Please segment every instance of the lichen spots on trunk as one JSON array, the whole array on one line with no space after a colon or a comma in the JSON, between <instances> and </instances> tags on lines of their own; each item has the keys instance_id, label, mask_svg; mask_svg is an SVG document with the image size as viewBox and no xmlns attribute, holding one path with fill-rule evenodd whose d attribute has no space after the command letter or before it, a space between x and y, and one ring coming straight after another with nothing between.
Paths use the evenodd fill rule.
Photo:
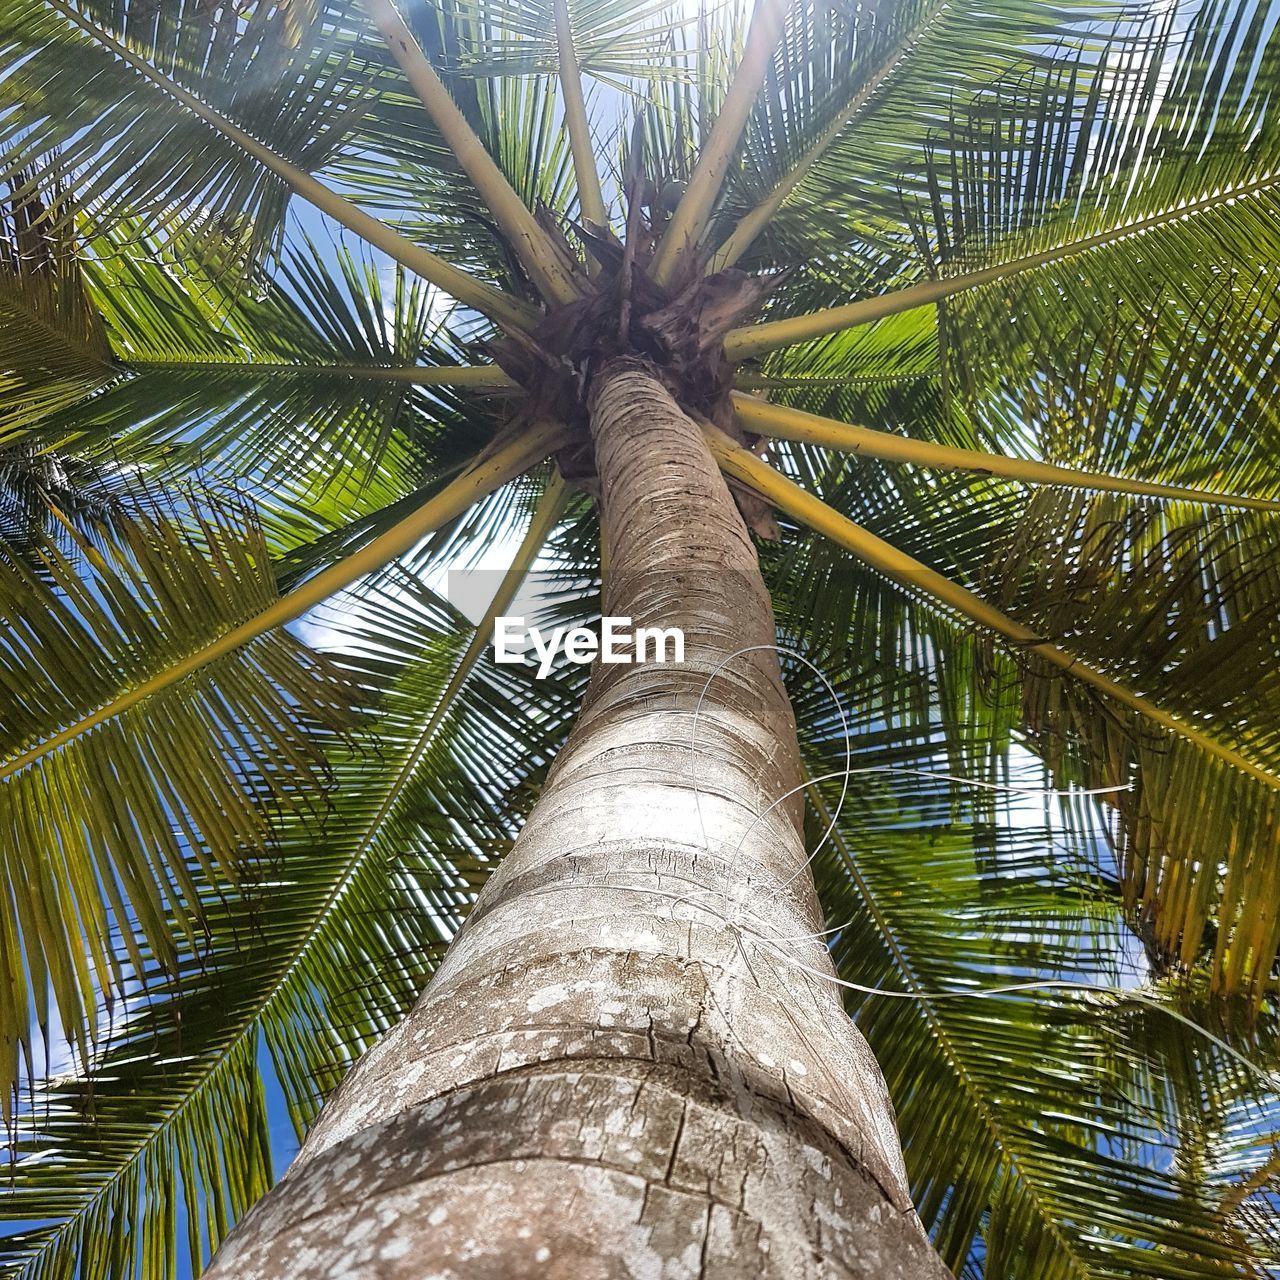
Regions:
<instances>
[{"instance_id":1,"label":"lichen spots on trunk","mask_svg":"<svg viewBox=\"0 0 1280 1280\"><path fill-rule=\"evenodd\" d=\"M598 367L586 396L609 547L606 611L685 631L685 664L598 665L579 719L521 836L489 883L414 1012L355 1068L330 1102L287 1177L235 1232L208 1274L222 1280L308 1280L320 1276L451 1277L861 1277L885 1280L945 1276L911 1211L892 1113L877 1066L839 1002L801 834L802 801L772 805L801 779L794 724L774 653L772 612L749 535L697 427L643 362L621 358Z\"/></svg>"}]
</instances>

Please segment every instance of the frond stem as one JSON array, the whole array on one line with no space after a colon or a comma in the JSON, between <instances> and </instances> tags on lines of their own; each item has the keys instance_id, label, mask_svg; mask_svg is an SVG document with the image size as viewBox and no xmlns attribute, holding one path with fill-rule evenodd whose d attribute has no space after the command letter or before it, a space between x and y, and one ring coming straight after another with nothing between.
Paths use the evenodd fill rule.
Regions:
<instances>
[{"instance_id":1,"label":"frond stem","mask_svg":"<svg viewBox=\"0 0 1280 1280\"><path fill-rule=\"evenodd\" d=\"M393 0L364 0L365 6L411 86L510 243L516 255L548 302L563 305L579 297L579 290L552 243L477 136L423 52Z\"/></svg>"},{"instance_id":2,"label":"frond stem","mask_svg":"<svg viewBox=\"0 0 1280 1280\"><path fill-rule=\"evenodd\" d=\"M192 112L222 136L235 143L304 200L417 275L508 329L529 330L539 315L529 304L477 279L374 218L241 129L62 0L46 0L51 8L137 72L141 77Z\"/></svg>"},{"instance_id":3,"label":"frond stem","mask_svg":"<svg viewBox=\"0 0 1280 1280\"><path fill-rule=\"evenodd\" d=\"M733 378L734 387L745 390L866 387L896 385L928 378L939 378L938 368L926 368L909 372L874 374L847 374L828 375L784 374L738 371Z\"/></svg>"},{"instance_id":4,"label":"frond stem","mask_svg":"<svg viewBox=\"0 0 1280 1280\"><path fill-rule=\"evenodd\" d=\"M1150 215L1125 222L1089 236L1061 243L1045 250L955 276L924 281L888 293L820 311L736 329L727 334L724 347L730 360L736 361L870 323L1045 266L1051 265L1204 213L1245 198L1256 196L1280 184L1280 169L1251 182L1224 189Z\"/></svg>"},{"instance_id":5,"label":"frond stem","mask_svg":"<svg viewBox=\"0 0 1280 1280\"><path fill-rule=\"evenodd\" d=\"M557 424L542 422L485 456L406 517L364 546L279 598L273 604L133 688L122 693L91 714L0 765L0 780L13 776L64 745L267 632L285 624L413 548L424 536L468 510L476 501L543 460L563 442L568 430Z\"/></svg>"},{"instance_id":6,"label":"frond stem","mask_svg":"<svg viewBox=\"0 0 1280 1280\"><path fill-rule=\"evenodd\" d=\"M564 110L577 182L581 216L587 221L601 228L608 226L608 214L605 207L591 137L590 127L585 102L582 76L573 43L568 0L555 0L555 16L558 51L558 74L564 98Z\"/></svg>"},{"instance_id":7,"label":"frond stem","mask_svg":"<svg viewBox=\"0 0 1280 1280\"><path fill-rule=\"evenodd\" d=\"M1280 790L1280 778L1180 718L1169 713L994 608L972 592L921 563L838 512L785 477L709 423L704 427L712 453L726 474L747 485L781 511L855 555L867 565L911 591L923 593L949 609L1094 688L1148 720L1272 788Z\"/></svg>"},{"instance_id":8,"label":"frond stem","mask_svg":"<svg viewBox=\"0 0 1280 1280\"><path fill-rule=\"evenodd\" d=\"M142 357L129 357L122 361L127 371L143 374L150 371L229 373L266 377L285 376L299 377L318 376L425 386L452 386L476 389L511 390L518 386L498 365L452 366L425 366L337 365L265 360L231 361L214 358L174 359Z\"/></svg>"},{"instance_id":9,"label":"frond stem","mask_svg":"<svg viewBox=\"0 0 1280 1280\"><path fill-rule=\"evenodd\" d=\"M695 248L706 227L750 113L762 85L784 25L787 0L758 0L751 18L741 60L733 76L720 111L698 159L688 185L668 223L650 272L659 284L669 283L678 261Z\"/></svg>"},{"instance_id":10,"label":"frond stem","mask_svg":"<svg viewBox=\"0 0 1280 1280\"><path fill-rule=\"evenodd\" d=\"M735 391L733 401L738 421L749 430L764 436L811 444L839 451L925 467L961 470L1008 478L1028 483L1107 491L1255 510L1280 511L1280 500L1249 497L1094 472L1085 472L1054 464L959 448L831 420Z\"/></svg>"}]
</instances>

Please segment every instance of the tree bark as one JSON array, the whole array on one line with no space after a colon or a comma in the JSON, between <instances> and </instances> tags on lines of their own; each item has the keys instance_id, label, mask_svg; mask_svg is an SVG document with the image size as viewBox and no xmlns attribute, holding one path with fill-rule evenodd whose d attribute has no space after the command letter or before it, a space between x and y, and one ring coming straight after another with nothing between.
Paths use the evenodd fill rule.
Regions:
<instances>
[{"instance_id":1,"label":"tree bark","mask_svg":"<svg viewBox=\"0 0 1280 1280\"><path fill-rule=\"evenodd\" d=\"M737 652L775 642L771 606L748 534L698 429L645 366L617 360L596 376L589 405L608 541L607 613L685 631L685 664L596 665L582 712L518 841L487 885L413 1013L359 1062L327 1105L286 1177L238 1226L205 1275L213 1280L310 1280L321 1277L611 1280L615 1277L853 1277L912 1280L947 1277L912 1211L891 1107L877 1064L839 999L801 833L802 797L769 808L801 779L793 718L772 651Z\"/></svg>"}]
</instances>

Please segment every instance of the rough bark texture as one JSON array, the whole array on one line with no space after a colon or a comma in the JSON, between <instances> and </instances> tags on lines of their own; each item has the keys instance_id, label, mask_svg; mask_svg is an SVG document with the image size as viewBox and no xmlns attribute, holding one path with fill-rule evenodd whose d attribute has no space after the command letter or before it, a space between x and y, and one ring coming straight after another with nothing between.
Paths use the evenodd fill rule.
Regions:
<instances>
[{"instance_id":1,"label":"rough bark texture","mask_svg":"<svg viewBox=\"0 0 1280 1280\"><path fill-rule=\"evenodd\" d=\"M223 1280L310 1280L317 1277L457 1278L830 1277L918 1280L945 1276L910 1207L893 1115L877 1064L839 1002L827 951L813 935L824 927L805 864L799 798L756 818L800 778L792 715L772 652L747 653L729 662L706 690L691 752L694 711L711 671L740 648L774 642L772 612L746 529L697 429L645 368L618 360L596 378L590 413L609 538L607 612L686 632L685 665L597 666L581 716L530 819L411 1015L358 1063L327 1106L289 1174L234 1232L206 1275Z\"/></svg>"}]
</instances>

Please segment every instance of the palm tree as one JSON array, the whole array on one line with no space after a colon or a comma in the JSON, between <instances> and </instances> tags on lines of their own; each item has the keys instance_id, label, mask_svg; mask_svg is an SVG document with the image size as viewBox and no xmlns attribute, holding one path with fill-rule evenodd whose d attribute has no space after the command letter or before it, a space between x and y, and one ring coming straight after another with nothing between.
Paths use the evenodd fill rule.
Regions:
<instances>
[{"instance_id":1,"label":"palm tree","mask_svg":"<svg viewBox=\"0 0 1280 1280\"><path fill-rule=\"evenodd\" d=\"M1234 0L680 4L667 0L0 0L0 851L0 1067L12 1156L0 1263L13 1278L122 1280L207 1272L210 1277L642 1275L1080 1278L1261 1276L1280 1263L1277 957L1280 950L1280 434L1272 370L1280 344L1280 46L1274 5ZM488 654L494 620L515 608L562 627L617 616L685 632L684 663L497 665ZM509 544L521 540L478 623L440 596L440 565ZM284 1118L303 1147L273 1190ZM539 601L517 604L535 565Z\"/></svg>"}]
</instances>

